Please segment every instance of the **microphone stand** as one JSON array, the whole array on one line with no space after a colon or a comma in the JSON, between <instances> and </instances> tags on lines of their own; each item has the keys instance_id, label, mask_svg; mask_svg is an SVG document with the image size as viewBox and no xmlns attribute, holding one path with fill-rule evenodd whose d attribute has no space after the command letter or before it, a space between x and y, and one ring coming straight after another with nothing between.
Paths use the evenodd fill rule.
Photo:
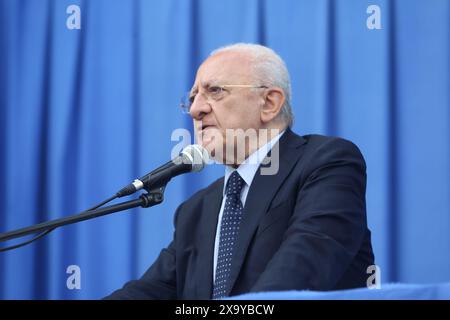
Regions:
<instances>
[{"instance_id":1,"label":"microphone stand","mask_svg":"<svg viewBox=\"0 0 450 320\"><path fill-rule=\"evenodd\" d=\"M132 200L94 210L86 211L71 216L49 221L23 228L0 234L0 242L5 241L46 230L53 229L66 225L75 223L106 215L113 213L122 211L137 207L147 208L161 203L164 198L164 192L165 186L151 190L147 193L143 194L137 199Z\"/></svg>"}]
</instances>

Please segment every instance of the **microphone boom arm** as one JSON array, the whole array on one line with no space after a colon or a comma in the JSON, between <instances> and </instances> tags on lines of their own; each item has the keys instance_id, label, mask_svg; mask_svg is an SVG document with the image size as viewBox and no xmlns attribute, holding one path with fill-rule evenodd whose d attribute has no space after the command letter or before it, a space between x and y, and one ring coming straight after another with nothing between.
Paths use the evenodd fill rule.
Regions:
<instances>
[{"instance_id":1,"label":"microphone boom arm","mask_svg":"<svg viewBox=\"0 0 450 320\"><path fill-rule=\"evenodd\" d=\"M165 186L164 186L148 191L148 193L143 194L137 199L132 200L93 210L84 211L78 214L41 223L23 228L0 234L0 242L2 242L43 231L57 228L62 226L79 222L106 215L113 213L122 211L137 207L147 208L161 203L164 199L164 192Z\"/></svg>"}]
</instances>

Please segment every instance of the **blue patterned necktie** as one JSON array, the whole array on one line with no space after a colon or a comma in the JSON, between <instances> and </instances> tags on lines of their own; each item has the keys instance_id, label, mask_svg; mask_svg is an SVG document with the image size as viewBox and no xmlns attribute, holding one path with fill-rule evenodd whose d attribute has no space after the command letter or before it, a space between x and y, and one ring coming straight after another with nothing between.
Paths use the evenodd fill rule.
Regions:
<instances>
[{"instance_id":1,"label":"blue patterned necktie","mask_svg":"<svg viewBox=\"0 0 450 320\"><path fill-rule=\"evenodd\" d=\"M243 206L240 199L241 189L246 184L237 171L234 171L228 180L226 191L226 199L221 223L218 255L216 269L216 276L213 291L212 299L217 299L225 296L230 275L233 250L235 246L238 235L239 228L243 213Z\"/></svg>"}]
</instances>

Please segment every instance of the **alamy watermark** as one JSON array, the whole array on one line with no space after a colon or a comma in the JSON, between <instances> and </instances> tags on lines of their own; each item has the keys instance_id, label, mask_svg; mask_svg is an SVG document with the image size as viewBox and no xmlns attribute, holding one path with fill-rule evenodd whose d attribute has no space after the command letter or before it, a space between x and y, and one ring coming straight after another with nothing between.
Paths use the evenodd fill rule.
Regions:
<instances>
[{"instance_id":1,"label":"alamy watermark","mask_svg":"<svg viewBox=\"0 0 450 320\"><path fill-rule=\"evenodd\" d=\"M186 146L194 142L203 145L210 155L210 161L206 164L220 164L229 165L252 164L260 164L261 175L276 175L279 169L280 159L279 143L270 143L272 139L281 133L280 129L230 129L220 130L216 129L212 129L196 132L196 137L193 139L189 130L183 128L179 128L172 131L171 140L179 142L172 148L171 155L172 159L176 157Z\"/></svg>"},{"instance_id":2,"label":"alamy watermark","mask_svg":"<svg viewBox=\"0 0 450 320\"><path fill-rule=\"evenodd\" d=\"M80 290L81 288L81 268L77 265L69 265L66 270L66 273L70 275L69 276L66 281L66 285L67 289L72 290Z\"/></svg>"},{"instance_id":3,"label":"alamy watermark","mask_svg":"<svg viewBox=\"0 0 450 320\"><path fill-rule=\"evenodd\" d=\"M366 269L366 273L370 275L366 281L366 285L368 289L381 289L381 268L377 265L371 265Z\"/></svg>"},{"instance_id":4,"label":"alamy watermark","mask_svg":"<svg viewBox=\"0 0 450 320\"><path fill-rule=\"evenodd\" d=\"M366 25L369 30L371 30L378 29L376 30L382 29L381 22L381 10L379 6L377 5L369 5L367 8L366 13L371 15L367 18L366 23Z\"/></svg>"},{"instance_id":5,"label":"alamy watermark","mask_svg":"<svg viewBox=\"0 0 450 320\"><path fill-rule=\"evenodd\" d=\"M81 29L81 10L79 6L77 5L69 5L66 10L66 13L70 15L66 18L66 26L69 30L73 30L75 29L77 30Z\"/></svg>"}]
</instances>

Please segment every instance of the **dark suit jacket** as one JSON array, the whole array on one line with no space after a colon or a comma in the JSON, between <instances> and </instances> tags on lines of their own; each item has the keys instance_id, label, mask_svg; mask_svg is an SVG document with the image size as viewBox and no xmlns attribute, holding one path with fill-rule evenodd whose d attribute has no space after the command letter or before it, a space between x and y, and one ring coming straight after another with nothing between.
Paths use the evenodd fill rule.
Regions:
<instances>
[{"instance_id":1,"label":"dark suit jacket","mask_svg":"<svg viewBox=\"0 0 450 320\"><path fill-rule=\"evenodd\" d=\"M259 169L254 178L247 197L237 245L233 255L231 275L231 289L228 295L236 295L249 292L290 290L333 290L366 286L368 266L374 264L370 235L367 227L365 194L366 184L366 168L364 160L358 148L349 141L338 138L315 135L299 136L288 129L279 141L280 161L279 170L276 175L261 175ZM178 207L175 216L175 231L173 240L168 247L162 250L158 258L139 280L130 282L106 298L113 299L211 299L213 280L213 253L216 229L223 191L223 177L197 193Z\"/></svg>"}]
</instances>

